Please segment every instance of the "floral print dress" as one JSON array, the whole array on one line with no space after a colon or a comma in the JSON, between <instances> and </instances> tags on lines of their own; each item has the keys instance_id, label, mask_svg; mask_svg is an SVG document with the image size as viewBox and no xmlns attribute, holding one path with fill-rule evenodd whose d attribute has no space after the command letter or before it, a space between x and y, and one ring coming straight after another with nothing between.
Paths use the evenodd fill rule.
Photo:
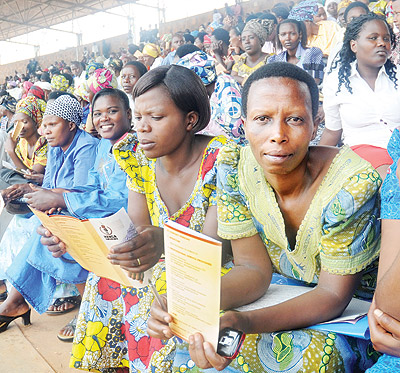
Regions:
<instances>
[{"instance_id":1,"label":"floral print dress","mask_svg":"<svg viewBox=\"0 0 400 373\"><path fill-rule=\"evenodd\" d=\"M79 369L110 372L129 370L133 372L144 372L154 350L161 350L165 347L162 341L150 338L146 331L150 308L153 301L153 295L148 287L138 289L125 287L117 283L90 273L87 281L79 315L75 335L70 366ZM193 191L185 205L171 216L157 188L155 174L156 160L147 158L139 147L136 138L129 134L114 145L114 156L121 167L127 174L128 189L145 195L152 224L161 228L170 219L191 229L201 232L209 206L216 205L216 160L219 150L228 140L222 136L211 138L204 152L197 179ZM160 294L165 293L166 289L164 261L160 261L153 269L153 282Z\"/></svg>"}]
</instances>

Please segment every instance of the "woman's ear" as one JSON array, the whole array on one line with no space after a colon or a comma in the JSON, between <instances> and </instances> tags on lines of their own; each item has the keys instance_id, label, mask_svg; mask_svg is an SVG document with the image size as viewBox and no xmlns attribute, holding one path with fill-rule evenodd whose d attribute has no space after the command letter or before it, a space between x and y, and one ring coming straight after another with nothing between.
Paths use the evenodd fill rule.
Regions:
<instances>
[{"instance_id":1,"label":"woman's ear","mask_svg":"<svg viewBox=\"0 0 400 373\"><path fill-rule=\"evenodd\" d=\"M350 43L350 48L352 51L352 52L356 54L357 52L357 41L355 40L351 40Z\"/></svg>"},{"instance_id":2,"label":"woman's ear","mask_svg":"<svg viewBox=\"0 0 400 373\"><path fill-rule=\"evenodd\" d=\"M71 121L68 122L69 130L70 132L74 131L76 128L77 127L75 123Z\"/></svg>"},{"instance_id":3,"label":"woman's ear","mask_svg":"<svg viewBox=\"0 0 400 373\"><path fill-rule=\"evenodd\" d=\"M247 141L248 140L247 135L246 124L247 126L246 118L242 116L241 118L243 123L243 129L245 133L245 137Z\"/></svg>"},{"instance_id":4,"label":"woman's ear","mask_svg":"<svg viewBox=\"0 0 400 373\"><path fill-rule=\"evenodd\" d=\"M199 115L197 112L193 111L192 111L187 114L187 125L186 127L187 131L192 131L194 127L195 127L199 120Z\"/></svg>"}]
</instances>

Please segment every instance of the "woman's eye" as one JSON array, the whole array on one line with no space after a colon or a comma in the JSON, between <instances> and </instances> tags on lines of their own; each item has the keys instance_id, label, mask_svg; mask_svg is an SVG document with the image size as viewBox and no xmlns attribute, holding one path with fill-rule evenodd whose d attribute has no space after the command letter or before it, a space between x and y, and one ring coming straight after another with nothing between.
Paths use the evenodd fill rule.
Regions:
<instances>
[{"instance_id":1,"label":"woman's eye","mask_svg":"<svg viewBox=\"0 0 400 373\"><path fill-rule=\"evenodd\" d=\"M158 121L162 119L164 117L158 116L153 116L152 119L156 121Z\"/></svg>"},{"instance_id":2,"label":"woman's eye","mask_svg":"<svg viewBox=\"0 0 400 373\"><path fill-rule=\"evenodd\" d=\"M98 112L94 113L93 112L93 117L99 117L100 115L100 113L96 113Z\"/></svg>"},{"instance_id":3,"label":"woman's eye","mask_svg":"<svg viewBox=\"0 0 400 373\"><path fill-rule=\"evenodd\" d=\"M298 125L303 123L303 119L299 117L290 117L287 119L287 123L292 124Z\"/></svg>"},{"instance_id":4,"label":"woman's eye","mask_svg":"<svg viewBox=\"0 0 400 373\"><path fill-rule=\"evenodd\" d=\"M260 116L256 118L256 121L260 123L266 123L269 119L269 117L265 116Z\"/></svg>"},{"instance_id":5,"label":"woman's eye","mask_svg":"<svg viewBox=\"0 0 400 373\"><path fill-rule=\"evenodd\" d=\"M141 119L141 117L137 116L135 116L134 119L136 121L140 121Z\"/></svg>"}]
</instances>

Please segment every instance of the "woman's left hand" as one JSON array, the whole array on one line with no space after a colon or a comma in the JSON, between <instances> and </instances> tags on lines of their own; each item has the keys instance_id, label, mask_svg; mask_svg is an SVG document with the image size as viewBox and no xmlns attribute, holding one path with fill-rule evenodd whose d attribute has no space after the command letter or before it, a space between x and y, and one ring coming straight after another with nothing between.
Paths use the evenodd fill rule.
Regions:
<instances>
[{"instance_id":1,"label":"woman's left hand","mask_svg":"<svg viewBox=\"0 0 400 373\"><path fill-rule=\"evenodd\" d=\"M37 173L38 172L28 170L28 173L24 174L23 176L24 178L36 183L40 185L43 183L44 175L45 174Z\"/></svg>"},{"instance_id":2,"label":"woman's left hand","mask_svg":"<svg viewBox=\"0 0 400 373\"><path fill-rule=\"evenodd\" d=\"M368 319L372 344L373 342L374 349L380 352L394 356L400 357L400 322L397 320L384 313L380 310L376 308L375 302L373 302L368 314Z\"/></svg>"},{"instance_id":3,"label":"woman's left hand","mask_svg":"<svg viewBox=\"0 0 400 373\"><path fill-rule=\"evenodd\" d=\"M189 336L189 351L191 358L194 362L196 366L202 369L214 368L219 371L221 371L227 367L232 361L221 356L215 352L213 346L209 342L205 342L203 336L199 333Z\"/></svg>"},{"instance_id":4,"label":"woman's left hand","mask_svg":"<svg viewBox=\"0 0 400 373\"><path fill-rule=\"evenodd\" d=\"M223 369L230 364L232 360L224 358L215 352L214 349L210 343L206 342L201 334L197 333L189 337L189 350L191 358L197 366L203 369L212 368L212 367L219 371ZM246 331L248 327L247 312L242 312L228 311L220 318L220 329L230 328L242 331Z\"/></svg>"},{"instance_id":5,"label":"woman's left hand","mask_svg":"<svg viewBox=\"0 0 400 373\"><path fill-rule=\"evenodd\" d=\"M30 187L34 190L32 191L34 192L25 194L25 197L28 199L27 202L30 206L38 210L43 211L47 211L54 208L58 207L59 205L58 199L60 195L51 191L51 190L44 189L40 187L30 183Z\"/></svg>"}]
</instances>

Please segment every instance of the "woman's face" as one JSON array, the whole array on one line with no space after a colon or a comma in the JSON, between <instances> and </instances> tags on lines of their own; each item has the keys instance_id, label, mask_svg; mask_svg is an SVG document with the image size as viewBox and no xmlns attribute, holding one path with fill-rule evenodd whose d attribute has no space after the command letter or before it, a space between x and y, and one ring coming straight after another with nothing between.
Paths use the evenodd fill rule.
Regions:
<instances>
[{"instance_id":1,"label":"woman's face","mask_svg":"<svg viewBox=\"0 0 400 373\"><path fill-rule=\"evenodd\" d=\"M261 52L262 46L259 38L252 32L247 31L243 32L241 36L243 48L248 55L251 56Z\"/></svg>"},{"instance_id":2,"label":"woman's face","mask_svg":"<svg viewBox=\"0 0 400 373\"><path fill-rule=\"evenodd\" d=\"M200 38L196 37L194 44L196 46L201 50L205 49L204 48L204 44L201 42Z\"/></svg>"},{"instance_id":3,"label":"woman's face","mask_svg":"<svg viewBox=\"0 0 400 373\"><path fill-rule=\"evenodd\" d=\"M23 113L16 113L13 118L14 122L22 122L23 126L19 135L19 137L23 138L28 139L33 136L38 134L37 130L37 126L33 119L27 115Z\"/></svg>"},{"instance_id":4,"label":"woman's face","mask_svg":"<svg viewBox=\"0 0 400 373\"><path fill-rule=\"evenodd\" d=\"M314 22L326 21L327 19L327 15L324 8L323 7L319 7L317 15L313 16L314 18Z\"/></svg>"},{"instance_id":5,"label":"woman's face","mask_svg":"<svg viewBox=\"0 0 400 373\"><path fill-rule=\"evenodd\" d=\"M291 23L285 23L280 26L279 33L279 39L283 47L290 51L295 50L296 50L301 39L301 33L299 33L295 24Z\"/></svg>"},{"instance_id":6,"label":"woman's face","mask_svg":"<svg viewBox=\"0 0 400 373\"><path fill-rule=\"evenodd\" d=\"M385 64L391 52L391 47L390 34L388 28L384 22L380 20L371 20L363 25L357 39L350 41L351 50L355 53L357 60L358 66L370 67L379 69Z\"/></svg>"},{"instance_id":7,"label":"woman's face","mask_svg":"<svg viewBox=\"0 0 400 373\"><path fill-rule=\"evenodd\" d=\"M147 68L150 68L153 64L155 60L155 58L149 55L143 54L143 61L145 62L143 62Z\"/></svg>"},{"instance_id":8,"label":"woman's face","mask_svg":"<svg viewBox=\"0 0 400 373\"><path fill-rule=\"evenodd\" d=\"M338 4L335 2L333 1L328 4L327 9L328 12L332 17L337 18L338 14Z\"/></svg>"},{"instance_id":9,"label":"woman's face","mask_svg":"<svg viewBox=\"0 0 400 373\"><path fill-rule=\"evenodd\" d=\"M344 14L346 10L345 6L344 8L343 6L338 12L338 19L337 17L340 26L343 27L347 26L346 25L345 19L344 18Z\"/></svg>"},{"instance_id":10,"label":"woman's face","mask_svg":"<svg viewBox=\"0 0 400 373\"><path fill-rule=\"evenodd\" d=\"M130 130L132 117L131 110L125 108L123 103L117 96L105 95L107 96L102 96L97 99L93 108L93 123L97 132L101 137L114 143Z\"/></svg>"},{"instance_id":11,"label":"woman's face","mask_svg":"<svg viewBox=\"0 0 400 373\"><path fill-rule=\"evenodd\" d=\"M260 80L252 84L248 95L247 114L244 124L245 132L253 153L257 161L263 169L265 175L272 174L289 174L297 168L306 158L310 141L313 137L317 128L312 116L312 109L311 96L306 84L289 78L272 77Z\"/></svg>"},{"instance_id":12,"label":"woman's face","mask_svg":"<svg viewBox=\"0 0 400 373\"><path fill-rule=\"evenodd\" d=\"M127 65L122 69L121 74L121 82L123 89L126 94L131 95L134 87L139 79L141 77L140 76L139 72L135 66L129 65Z\"/></svg>"},{"instance_id":13,"label":"woman's face","mask_svg":"<svg viewBox=\"0 0 400 373\"><path fill-rule=\"evenodd\" d=\"M229 33L230 39L230 46L235 48L238 47L242 48L242 45L240 36L238 36L234 29L231 29Z\"/></svg>"},{"instance_id":14,"label":"woman's face","mask_svg":"<svg viewBox=\"0 0 400 373\"><path fill-rule=\"evenodd\" d=\"M43 134L46 138L49 145L53 147L61 147L62 151L66 151L71 143L74 137L76 126L74 123L65 120L57 116L53 115L46 115L43 119L42 126L43 130Z\"/></svg>"},{"instance_id":15,"label":"woman's face","mask_svg":"<svg viewBox=\"0 0 400 373\"><path fill-rule=\"evenodd\" d=\"M188 135L190 135L191 128L188 127L189 121L188 117L190 113L186 115L178 108L170 97L165 88L156 87L151 89L135 99L135 107L134 111L135 127L140 146L143 150L146 156L150 158L157 158L171 154L179 148Z\"/></svg>"}]
</instances>

